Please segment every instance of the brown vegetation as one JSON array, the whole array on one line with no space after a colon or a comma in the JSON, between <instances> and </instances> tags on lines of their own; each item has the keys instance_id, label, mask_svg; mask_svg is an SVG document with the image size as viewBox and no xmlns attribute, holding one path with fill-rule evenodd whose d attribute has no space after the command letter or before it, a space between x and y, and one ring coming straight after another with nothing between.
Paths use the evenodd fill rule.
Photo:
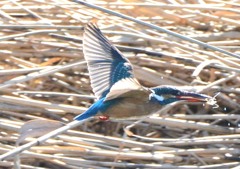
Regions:
<instances>
[{"instance_id":1,"label":"brown vegetation","mask_svg":"<svg viewBox=\"0 0 240 169\"><path fill-rule=\"evenodd\" d=\"M236 1L192 0L188 4L184 4L179 1L152 1L144 2L128 0L122 1L94 1L95 5L134 17L180 34L184 37L190 37L232 53L231 55L204 47L146 26L67 0L51 0L47 1L33 0L10 1L4 0L0 2L0 36L0 92L0 155L15 148L15 144L19 136L20 127L29 120L39 119L48 120L56 120L68 124L74 117L88 108L95 101L90 86L88 74L82 51L82 37L84 25L90 21L96 22L103 32L133 63L136 76L144 86L169 85L183 86L213 96L218 93L217 98L219 108L200 104L177 104L168 106L149 118L145 118L137 122L133 120L118 120L102 121L97 118L92 119L79 126L44 143L21 153L20 157L21 161L15 163L23 168L39 167L43 169L50 168L174 168L230 168L240 165L239 146L240 131L238 127L240 123L240 75L240 1ZM5 167L12 168L14 159L12 157L0 162L0 168ZM35 138L27 138L22 144L29 142Z\"/></svg>"}]
</instances>

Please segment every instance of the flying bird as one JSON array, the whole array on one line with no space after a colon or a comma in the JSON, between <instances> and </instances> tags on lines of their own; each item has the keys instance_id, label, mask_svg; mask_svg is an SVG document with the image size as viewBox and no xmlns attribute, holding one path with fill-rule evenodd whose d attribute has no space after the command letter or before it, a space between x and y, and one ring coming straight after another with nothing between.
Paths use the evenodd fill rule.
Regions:
<instances>
[{"instance_id":1,"label":"flying bird","mask_svg":"<svg viewBox=\"0 0 240 169\"><path fill-rule=\"evenodd\" d=\"M98 100L90 106L90 108L81 114L75 117L75 120L83 120L97 114L101 120L107 120L109 117L114 118L127 118L148 115L158 110L163 106L178 101L184 100L188 102L206 102L213 97L202 94L184 91L178 89L170 86L164 86L149 88L142 86L134 76L133 71L133 67L127 58L123 56L121 52L107 39L95 24L90 23L84 28L83 45L83 51L85 59L87 62L91 85L94 93Z\"/></svg>"}]
</instances>

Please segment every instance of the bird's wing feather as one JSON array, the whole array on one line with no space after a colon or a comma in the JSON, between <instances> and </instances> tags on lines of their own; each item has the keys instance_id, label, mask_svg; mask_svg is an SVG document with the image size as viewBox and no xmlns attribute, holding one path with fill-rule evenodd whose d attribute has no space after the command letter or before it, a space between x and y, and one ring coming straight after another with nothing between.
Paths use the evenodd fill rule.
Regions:
<instances>
[{"instance_id":1,"label":"bird's wing feather","mask_svg":"<svg viewBox=\"0 0 240 169\"><path fill-rule=\"evenodd\" d=\"M111 100L117 98L122 98L126 97L137 98L144 99L144 98L148 99L148 96L150 92L147 88L145 88L139 84L139 83L136 79L132 78L124 78L126 79L122 79L117 82L111 87L110 91L106 96L105 100L103 101Z\"/></svg>"},{"instance_id":2,"label":"bird's wing feather","mask_svg":"<svg viewBox=\"0 0 240 169\"><path fill-rule=\"evenodd\" d=\"M112 45L106 37L102 33L99 28L92 24L88 24L85 28L84 36L83 41L83 48L84 56L87 62L90 75L91 85L93 89L94 94L99 98L105 97L109 91L112 86L118 81L125 78L133 78L132 67L130 63L120 52L116 47Z\"/></svg>"}]
</instances>

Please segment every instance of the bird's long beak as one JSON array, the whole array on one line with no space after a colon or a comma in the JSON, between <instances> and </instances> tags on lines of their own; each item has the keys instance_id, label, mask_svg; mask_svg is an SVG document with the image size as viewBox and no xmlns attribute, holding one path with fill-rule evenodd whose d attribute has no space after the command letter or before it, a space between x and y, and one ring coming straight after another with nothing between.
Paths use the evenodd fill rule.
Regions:
<instances>
[{"instance_id":1,"label":"bird's long beak","mask_svg":"<svg viewBox=\"0 0 240 169\"><path fill-rule=\"evenodd\" d=\"M188 102L207 102L212 99L212 97L202 94L200 94L187 92L182 95L178 96L175 97L180 100L184 100Z\"/></svg>"}]
</instances>

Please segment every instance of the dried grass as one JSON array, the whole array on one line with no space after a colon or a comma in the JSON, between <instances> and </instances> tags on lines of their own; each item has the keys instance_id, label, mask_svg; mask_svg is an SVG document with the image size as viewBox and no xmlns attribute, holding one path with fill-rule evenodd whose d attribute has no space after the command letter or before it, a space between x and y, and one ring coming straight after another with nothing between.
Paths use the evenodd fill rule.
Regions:
<instances>
[{"instance_id":1,"label":"dried grass","mask_svg":"<svg viewBox=\"0 0 240 169\"><path fill-rule=\"evenodd\" d=\"M85 111L94 101L89 82L88 72L83 58L81 41L84 25L90 21L95 21L105 34L133 63L136 76L144 86L169 85L175 85L212 95L220 92L217 98L219 107L215 108L200 104L177 104L166 106L155 115L138 121L134 120L118 120L102 121L96 118L90 120L75 128L48 140L44 143L20 154L21 163L15 161L18 167L27 168L38 167L42 169L51 168L177 168L231 168L240 165L239 141L240 135L239 125L240 97L240 55L240 19L239 15L240 1L217 1L213 0L193 1L187 5L179 1L151 1L147 2L131 1L96 1L95 5L109 9L153 24L182 35L184 40L142 25L74 2L65 0L53 0L45 1L35 0L23 1L5 0L0 2L1 23L0 28L0 77L1 104L0 125L0 153L3 154L14 149L20 127L27 121L35 119L50 119L67 123L72 121L73 117ZM224 51L212 50L187 40L185 37L191 37L223 49ZM10 158L0 162L1 167L12 168L14 164L14 158ZM24 143L34 140L34 138L28 138Z\"/></svg>"}]
</instances>

